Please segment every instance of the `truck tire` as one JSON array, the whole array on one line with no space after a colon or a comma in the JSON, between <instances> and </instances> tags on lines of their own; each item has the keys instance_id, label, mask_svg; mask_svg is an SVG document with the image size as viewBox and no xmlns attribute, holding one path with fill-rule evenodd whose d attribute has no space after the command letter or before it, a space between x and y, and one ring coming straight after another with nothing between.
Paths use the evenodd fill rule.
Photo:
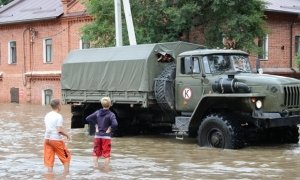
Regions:
<instances>
[{"instance_id":1,"label":"truck tire","mask_svg":"<svg viewBox=\"0 0 300 180\"><path fill-rule=\"evenodd\" d=\"M229 119L229 116L224 115L220 114L212 114L203 119L203 120L199 127L198 134L198 142L199 146L213 147L218 148L232 149L236 149L244 147L245 142L244 141L244 136L240 125L236 123L235 118L233 118Z\"/></svg>"},{"instance_id":2,"label":"truck tire","mask_svg":"<svg viewBox=\"0 0 300 180\"><path fill-rule=\"evenodd\" d=\"M157 102L163 111L174 113L175 113L175 99L174 90L175 92L174 85L175 74L176 68L176 64L174 63L170 63L172 64L168 64L157 78L155 78L154 89L154 95L156 99Z\"/></svg>"}]
</instances>

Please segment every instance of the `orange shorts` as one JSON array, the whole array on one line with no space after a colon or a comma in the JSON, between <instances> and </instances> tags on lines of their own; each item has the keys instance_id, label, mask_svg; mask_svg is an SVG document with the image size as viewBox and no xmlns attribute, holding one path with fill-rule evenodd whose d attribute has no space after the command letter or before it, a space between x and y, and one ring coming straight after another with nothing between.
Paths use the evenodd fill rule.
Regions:
<instances>
[{"instance_id":1,"label":"orange shorts","mask_svg":"<svg viewBox=\"0 0 300 180\"><path fill-rule=\"evenodd\" d=\"M44 163L46 167L52 167L54 166L55 154L56 154L62 163L62 164L69 163L71 159L71 154L69 150L67 148L64 142L65 141L53 140L45 140L44 145ZM48 141L49 143L46 142Z\"/></svg>"}]
</instances>

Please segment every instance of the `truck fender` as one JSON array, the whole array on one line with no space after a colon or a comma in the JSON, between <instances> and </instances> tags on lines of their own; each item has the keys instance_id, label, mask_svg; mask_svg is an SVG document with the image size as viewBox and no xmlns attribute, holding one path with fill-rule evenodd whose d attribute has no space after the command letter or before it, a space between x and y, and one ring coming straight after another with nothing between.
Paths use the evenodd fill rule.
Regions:
<instances>
[{"instance_id":1,"label":"truck fender","mask_svg":"<svg viewBox=\"0 0 300 180\"><path fill-rule=\"evenodd\" d=\"M189 127L199 127L203 118L203 117L211 105L215 102L218 97L203 97L198 103L191 116L190 124Z\"/></svg>"},{"instance_id":2,"label":"truck fender","mask_svg":"<svg viewBox=\"0 0 300 180\"><path fill-rule=\"evenodd\" d=\"M235 93L233 94L210 94L203 96L203 97L198 103L193 112L191 116L189 127L199 127L204 116L208 114L208 110L216 104L221 98L225 105L226 104L223 100L230 101L234 98L252 98L256 97L262 98L266 96L265 94L259 93Z\"/></svg>"}]
</instances>

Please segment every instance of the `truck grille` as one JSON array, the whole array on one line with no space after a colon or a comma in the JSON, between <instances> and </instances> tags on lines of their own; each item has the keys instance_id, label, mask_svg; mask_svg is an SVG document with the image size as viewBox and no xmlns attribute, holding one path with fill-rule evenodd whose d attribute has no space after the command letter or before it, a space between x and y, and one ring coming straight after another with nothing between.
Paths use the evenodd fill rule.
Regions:
<instances>
[{"instance_id":1,"label":"truck grille","mask_svg":"<svg viewBox=\"0 0 300 180\"><path fill-rule=\"evenodd\" d=\"M284 89L284 105L288 108L299 108L300 104L300 86L285 86Z\"/></svg>"}]
</instances>

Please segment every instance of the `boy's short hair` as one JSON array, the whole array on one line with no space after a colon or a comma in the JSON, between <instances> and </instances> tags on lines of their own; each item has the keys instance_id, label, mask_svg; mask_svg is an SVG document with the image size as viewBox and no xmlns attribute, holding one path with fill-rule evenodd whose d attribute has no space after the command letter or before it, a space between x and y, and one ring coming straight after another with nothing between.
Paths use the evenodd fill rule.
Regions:
<instances>
[{"instance_id":1,"label":"boy's short hair","mask_svg":"<svg viewBox=\"0 0 300 180\"><path fill-rule=\"evenodd\" d=\"M111 99L108 97L105 97L101 98L101 104L103 108L109 108L111 105Z\"/></svg>"},{"instance_id":2,"label":"boy's short hair","mask_svg":"<svg viewBox=\"0 0 300 180\"><path fill-rule=\"evenodd\" d=\"M50 103L51 108L53 109L57 109L60 104L61 104L59 99L52 99Z\"/></svg>"}]
</instances>

